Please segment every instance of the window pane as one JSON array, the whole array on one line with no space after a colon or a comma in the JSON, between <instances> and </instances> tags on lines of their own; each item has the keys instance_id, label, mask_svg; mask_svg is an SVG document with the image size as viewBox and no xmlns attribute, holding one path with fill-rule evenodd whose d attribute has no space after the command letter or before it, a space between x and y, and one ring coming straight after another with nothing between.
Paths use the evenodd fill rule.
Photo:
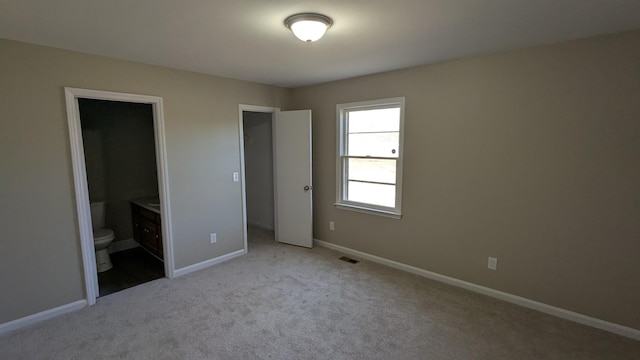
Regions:
<instances>
[{"instance_id":1,"label":"window pane","mask_svg":"<svg viewBox=\"0 0 640 360\"><path fill-rule=\"evenodd\" d=\"M347 198L346 200L382 206L391 207L391 208L395 207L395 185L386 185L348 181Z\"/></svg>"},{"instance_id":2,"label":"window pane","mask_svg":"<svg viewBox=\"0 0 640 360\"><path fill-rule=\"evenodd\" d=\"M398 156L399 140L399 132L387 132L385 133L371 133L349 134L348 136L347 143L348 147L346 155L353 156L371 156L397 158Z\"/></svg>"},{"instance_id":3,"label":"window pane","mask_svg":"<svg viewBox=\"0 0 640 360\"><path fill-rule=\"evenodd\" d=\"M401 196L402 179L399 167L402 161L403 116L405 103L405 97L392 98L341 104L336 105L338 119L337 166L337 205L347 209L352 207L374 214L401 216L400 203L395 200Z\"/></svg>"},{"instance_id":4,"label":"window pane","mask_svg":"<svg viewBox=\"0 0 640 360\"><path fill-rule=\"evenodd\" d=\"M379 132L399 131L400 109L399 107L395 108L378 109L366 110L352 110L348 111L348 133Z\"/></svg>"},{"instance_id":5,"label":"window pane","mask_svg":"<svg viewBox=\"0 0 640 360\"><path fill-rule=\"evenodd\" d=\"M364 159L348 159L348 180L357 180L375 182L379 182L395 184L396 180L396 160Z\"/></svg>"}]
</instances>

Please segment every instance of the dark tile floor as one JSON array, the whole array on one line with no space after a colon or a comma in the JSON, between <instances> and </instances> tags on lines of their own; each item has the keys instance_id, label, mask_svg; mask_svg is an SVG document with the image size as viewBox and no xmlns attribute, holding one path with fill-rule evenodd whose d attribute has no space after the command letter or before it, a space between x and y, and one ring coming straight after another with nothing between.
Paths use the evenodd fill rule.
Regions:
<instances>
[{"instance_id":1,"label":"dark tile floor","mask_svg":"<svg viewBox=\"0 0 640 360\"><path fill-rule=\"evenodd\" d=\"M113 264L113 268L107 271L98 274L99 290L99 296L103 296L120 291L124 289L157 279L164 277L164 264L141 248L137 248L131 249L111 254L111 260Z\"/></svg>"}]
</instances>

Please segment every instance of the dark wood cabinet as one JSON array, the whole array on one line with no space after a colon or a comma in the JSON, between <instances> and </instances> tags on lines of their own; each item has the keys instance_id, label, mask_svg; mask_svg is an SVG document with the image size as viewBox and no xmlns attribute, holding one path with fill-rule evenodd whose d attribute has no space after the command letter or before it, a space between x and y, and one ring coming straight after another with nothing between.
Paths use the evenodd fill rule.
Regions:
<instances>
[{"instance_id":1,"label":"dark wood cabinet","mask_svg":"<svg viewBox=\"0 0 640 360\"><path fill-rule=\"evenodd\" d=\"M163 259L163 250L161 221L160 214L149 210L131 202L131 208L132 220L134 239L144 248L161 259Z\"/></svg>"}]
</instances>

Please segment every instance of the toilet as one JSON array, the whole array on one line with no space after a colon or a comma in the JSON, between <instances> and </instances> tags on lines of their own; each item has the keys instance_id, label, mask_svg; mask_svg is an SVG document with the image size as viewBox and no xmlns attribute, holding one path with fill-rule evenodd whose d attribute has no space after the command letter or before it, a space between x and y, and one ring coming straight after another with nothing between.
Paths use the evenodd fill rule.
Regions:
<instances>
[{"instance_id":1,"label":"toilet","mask_svg":"<svg viewBox=\"0 0 640 360\"><path fill-rule=\"evenodd\" d=\"M112 268L113 266L110 259L108 248L115 238L113 230L104 228L105 224L105 202L91 202L90 207L94 241L96 261L97 268L97 272L103 272Z\"/></svg>"}]
</instances>

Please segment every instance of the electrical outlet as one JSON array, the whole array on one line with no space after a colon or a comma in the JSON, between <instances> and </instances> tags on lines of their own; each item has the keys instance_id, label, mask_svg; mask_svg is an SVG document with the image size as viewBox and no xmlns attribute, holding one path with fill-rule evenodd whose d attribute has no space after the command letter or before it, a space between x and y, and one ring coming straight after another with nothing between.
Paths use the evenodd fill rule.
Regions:
<instances>
[{"instance_id":1,"label":"electrical outlet","mask_svg":"<svg viewBox=\"0 0 640 360\"><path fill-rule=\"evenodd\" d=\"M330 221L329 224L329 229L333 231L334 229L335 231L335 225L333 221Z\"/></svg>"},{"instance_id":2,"label":"electrical outlet","mask_svg":"<svg viewBox=\"0 0 640 360\"><path fill-rule=\"evenodd\" d=\"M495 270L497 270L497 263L498 259L493 257L488 257L488 269Z\"/></svg>"},{"instance_id":3,"label":"electrical outlet","mask_svg":"<svg viewBox=\"0 0 640 360\"><path fill-rule=\"evenodd\" d=\"M213 244L217 242L217 235L216 233L212 233L211 235L210 233L210 240L211 244Z\"/></svg>"},{"instance_id":4,"label":"electrical outlet","mask_svg":"<svg viewBox=\"0 0 640 360\"><path fill-rule=\"evenodd\" d=\"M233 182L239 182L239 173L237 172L233 172Z\"/></svg>"}]
</instances>

